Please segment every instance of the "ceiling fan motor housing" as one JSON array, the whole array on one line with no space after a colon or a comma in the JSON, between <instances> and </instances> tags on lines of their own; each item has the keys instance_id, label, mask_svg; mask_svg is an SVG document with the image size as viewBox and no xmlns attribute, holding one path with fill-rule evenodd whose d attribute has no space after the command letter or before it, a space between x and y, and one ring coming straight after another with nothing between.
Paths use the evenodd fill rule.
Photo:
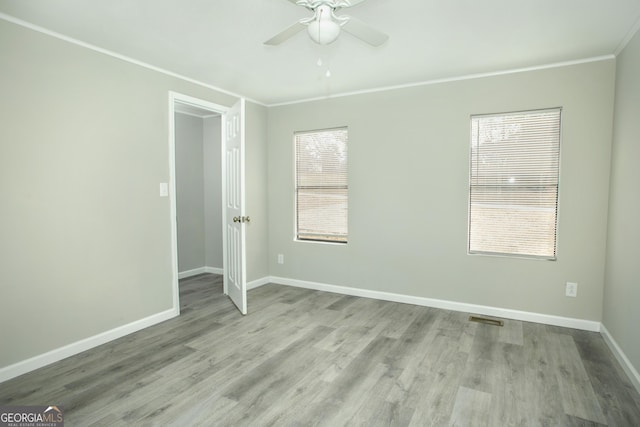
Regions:
<instances>
[{"instance_id":1,"label":"ceiling fan motor housing","mask_svg":"<svg viewBox=\"0 0 640 427\"><path fill-rule=\"evenodd\" d=\"M317 7L315 11L315 19L308 24L307 31L312 40L321 45L326 45L331 43L336 40L340 33L340 24L336 19L333 13L333 9L329 6L324 4Z\"/></svg>"},{"instance_id":2,"label":"ceiling fan motor housing","mask_svg":"<svg viewBox=\"0 0 640 427\"><path fill-rule=\"evenodd\" d=\"M266 45L278 45L287 40L306 28L309 36L315 42L322 45L326 45L335 41L340 34L342 29L346 32L375 47L380 46L386 42L388 36L354 17L348 16L337 16L336 12L344 8L350 8L367 0L287 0L290 2L307 9L313 12L313 16L301 19L265 42Z\"/></svg>"}]
</instances>

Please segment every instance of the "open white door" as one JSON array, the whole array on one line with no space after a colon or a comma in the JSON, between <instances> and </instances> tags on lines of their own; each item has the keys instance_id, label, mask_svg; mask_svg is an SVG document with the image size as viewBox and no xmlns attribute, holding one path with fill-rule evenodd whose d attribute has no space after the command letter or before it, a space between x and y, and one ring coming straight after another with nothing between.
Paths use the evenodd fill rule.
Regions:
<instances>
[{"instance_id":1,"label":"open white door","mask_svg":"<svg viewBox=\"0 0 640 427\"><path fill-rule=\"evenodd\" d=\"M226 252L224 263L224 291L239 309L242 314L247 314L246 275L245 234L246 223L250 218L245 216L244 205L245 200L244 175L244 120L245 100L241 99L227 112L223 119L224 140L224 161L225 194L224 198L225 220L225 231L224 235Z\"/></svg>"}]
</instances>

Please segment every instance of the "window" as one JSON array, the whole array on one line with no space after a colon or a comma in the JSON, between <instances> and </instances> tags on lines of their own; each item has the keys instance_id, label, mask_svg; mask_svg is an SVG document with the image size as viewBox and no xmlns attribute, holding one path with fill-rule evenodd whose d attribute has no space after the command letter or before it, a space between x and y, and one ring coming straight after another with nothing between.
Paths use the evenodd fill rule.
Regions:
<instances>
[{"instance_id":1,"label":"window","mask_svg":"<svg viewBox=\"0 0 640 427\"><path fill-rule=\"evenodd\" d=\"M295 133L296 185L296 239L303 240L347 243L348 186L347 177L347 143L348 135L347 128L339 128L325 130Z\"/></svg>"},{"instance_id":2,"label":"window","mask_svg":"<svg viewBox=\"0 0 640 427\"><path fill-rule=\"evenodd\" d=\"M561 108L493 115L471 116L470 194L469 215L469 253L512 255L556 260L556 243L560 142L560 124Z\"/></svg>"}]
</instances>

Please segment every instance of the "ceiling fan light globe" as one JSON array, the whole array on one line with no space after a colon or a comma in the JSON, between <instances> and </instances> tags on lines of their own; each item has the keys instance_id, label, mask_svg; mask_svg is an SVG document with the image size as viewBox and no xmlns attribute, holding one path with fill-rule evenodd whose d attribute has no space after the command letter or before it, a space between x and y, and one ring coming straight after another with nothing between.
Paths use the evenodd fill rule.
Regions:
<instances>
[{"instance_id":1,"label":"ceiling fan light globe","mask_svg":"<svg viewBox=\"0 0 640 427\"><path fill-rule=\"evenodd\" d=\"M324 19L312 21L308 26L308 33L311 39L317 43L323 45L329 44L336 40L340 32L340 25L332 20Z\"/></svg>"}]
</instances>

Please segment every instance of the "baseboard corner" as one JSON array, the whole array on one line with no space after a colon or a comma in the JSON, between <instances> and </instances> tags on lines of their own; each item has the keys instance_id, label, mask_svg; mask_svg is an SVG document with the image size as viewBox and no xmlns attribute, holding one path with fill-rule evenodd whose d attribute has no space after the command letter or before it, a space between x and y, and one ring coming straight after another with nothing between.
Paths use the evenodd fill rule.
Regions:
<instances>
[{"instance_id":1,"label":"baseboard corner","mask_svg":"<svg viewBox=\"0 0 640 427\"><path fill-rule=\"evenodd\" d=\"M247 283L247 290L249 290L254 289L272 282L271 277L267 276L265 276L265 277L257 279Z\"/></svg>"},{"instance_id":2,"label":"baseboard corner","mask_svg":"<svg viewBox=\"0 0 640 427\"><path fill-rule=\"evenodd\" d=\"M205 269L204 273L223 275L224 273L224 269L222 268L206 266L203 268Z\"/></svg>"},{"instance_id":3,"label":"baseboard corner","mask_svg":"<svg viewBox=\"0 0 640 427\"><path fill-rule=\"evenodd\" d=\"M629 378L630 381L638 392L640 394L640 375L636 369L623 351L619 346L604 324L601 324L601 328L600 332L605 342L614 355L616 359L621 365L623 369Z\"/></svg>"},{"instance_id":4,"label":"baseboard corner","mask_svg":"<svg viewBox=\"0 0 640 427\"><path fill-rule=\"evenodd\" d=\"M178 279L183 279L198 275L207 273L212 274L218 274L220 275L225 274L223 268L214 267L206 266L184 271L178 273Z\"/></svg>"}]
</instances>

